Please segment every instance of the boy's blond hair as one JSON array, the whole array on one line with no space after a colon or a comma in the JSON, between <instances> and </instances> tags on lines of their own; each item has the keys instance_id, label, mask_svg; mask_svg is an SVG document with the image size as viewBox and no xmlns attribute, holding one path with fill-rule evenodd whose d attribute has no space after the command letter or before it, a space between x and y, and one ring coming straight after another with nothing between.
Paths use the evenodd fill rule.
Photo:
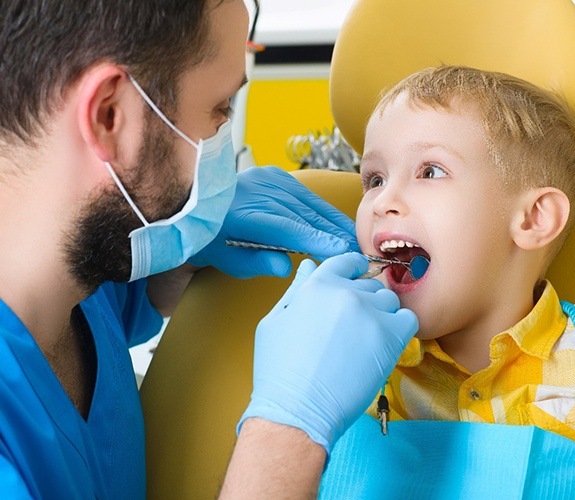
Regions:
<instances>
[{"instance_id":1,"label":"boy's blond hair","mask_svg":"<svg viewBox=\"0 0 575 500\"><path fill-rule=\"evenodd\" d=\"M505 188L511 192L546 186L554 187L566 193L572 207L565 230L554 246L554 253L562 244L574 222L575 204L575 112L563 97L553 92L542 89L528 82L506 74L479 70L467 67L445 66L437 68L429 68L407 77L382 95L376 109L381 111L401 94L406 93L409 104L417 106L428 106L449 110L459 103L470 103L477 108L487 137L489 150Z\"/></svg>"}]
</instances>

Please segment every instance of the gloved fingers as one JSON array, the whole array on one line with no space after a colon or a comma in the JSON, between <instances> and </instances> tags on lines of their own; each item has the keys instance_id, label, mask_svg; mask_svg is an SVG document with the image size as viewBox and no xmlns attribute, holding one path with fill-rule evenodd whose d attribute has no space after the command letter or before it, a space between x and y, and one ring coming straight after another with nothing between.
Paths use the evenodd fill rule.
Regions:
<instances>
[{"instance_id":1,"label":"gloved fingers","mask_svg":"<svg viewBox=\"0 0 575 500\"><path fill-rule=\"evenodd\" d=\"M391 328L395 328L396 335L402 337L406 343L417 333L419 326L418 318L414 312L406 308L401 308L391 316L389 324Z\"/></svg>"},{"instance_id":2,"label":"gloved fingers","mask_svg":"<svg viewBox=\"0 0 575 500\"><path fill-rule=\"evenodd\" d=\"M309 208L328 222L340 228L350 234L355 235L355 225L352 220L325 200L317 195L291 175L276 167L269 167L269 172L278 177L281 181L276 179L275 184L285 183L289 185L289 192L297 201L297 205L302 207ZM320 228L330 233L329 228Z\"/></svg>"},{"instance_id":3,"label":"gloved fingers","mask_svg":"<svg viewBox=\"0 0 575 500\"><path fill-rule=\"evenodd\" d=\"M323 262L318 268L317 274L317 278L326 276L333 275L349 279L354 279L366 272L369 267L369 263L366 257L358 253L348 253L332 257ZM380 287L384 286L376 280L357 280L357 282L370 282L370 284L379 283Z\"/></svg>"},{"instance_id":4,"label":"gloved fingers","mask_svg":"<svg viewBox=\"0 0 575 500\"><path fill-rule=\"evenodd\" d=\"M374 294L381 290L384 286L380 281L373 279L355 279L349 281L350 287L359 292L363 292L369 294Z\"/></svg>"},{"instance_id":5,"label":"gloved fingers","mask_svg":"<svg viewBox=\"0 0 575 500\"><path fill-rule=\"evenodd\" d=\"M279 168L270 166L249 169L238 174L238 196L233 205L241 209L246 201L252 203L259 198L261 204L258 210L259 213L266 212L266 207L271 207L270 212L283 215L289 219L296 219L326 233L335 235L348 242L348 246L338 253L359 249L356 240L354 223L351 219L307 188L291 175ZM285 207L283 213L281 207Z\"/></svg>"},{"instance_id":6,"label":"gloved fingers","mask_svg":"<svg viewBox=\"0 0 575 500\"><path fill-rule=\"evenodd\" d=\"M292 267L291 259L284 253L273 251L230 248L230 254L218 267L224 272L238 278L243 279L252 278L256 276L275 276L283 278L287 277L291 273Z\"/></svg>"},{"instance_id":7,"label":"gloved fingers","mask_svg":"<svg viewBox=\"0 0 575 500\"><path fill-rule=\"evenodd\" d=\"M296 275L294 279L293 283L298 283L298 286L304 281L308 279L311 275L317 268L317 265L313 261L309 259L304 259L300 264L296 272Z\"/></svg>"},{"instance_id":8,"label":"gloved fingers","mask_svg":"<svg viewBox=\"0 0 575 500\"><path fill-rule=\"evenodd\" d=\"M285 309L290 303L294 295L305 281L310 277L317 267L313 261L309 259L305 259L299 266L293 281L282 297L274 307L269 315L273 315Z\"/></svg>"},{"instance_id":9,"label":"gloved fingers","mask_svg":"<svg viewBox=\"0 0 575 500\"><path fill-rule=\"evenodd\" d=\"M188 263L199 268L213 266L225 273L239 279L245 279L257 276L268 276L287 277L291 273L292 265L290 257L284 253L273 251L238 248L227 246L224 239L219 238L197 254L189 259Z\"/></svg>"},{"instance_id":10,"label":"gloved fingers","mask_svg":"<svg viewBox=\"0 0 575 500\"><path fill-rule=\"evenodd\" d=\"M289 198L284 202L286 207L291 213L290 219L299 220L304 222L313 228L338 237L346 241L351 245L356 245L355 225L351 219L341 212L310 191L306 190L302 195L301 200L295 196ZM304 193L307 197L303 198ZM297 215L297 219L293 218Z\"/></svg>"},{"instance_id":11,"label":"gloved fingers","mask_svg":"<svg viewBox=\"0 0 575 500\"><path fill-rule=\"evenodd\" d=\"M385 312L396 313L400 308L400 302L398 296L392 291L388 289L381 288L374 294L369 299L374 308Z\"/></svg>"},{"instance_id":12,"label":"gloved fingers","mask_svg":"<svg viewBox=\"0 0 575 500\"><path fill-rule=\"evenodd\" d=\"M259 212L254 212L245 218L241 233L234 233L233 237L242 240L284 247L312 255L321 255L326 257L348 252L350 248L350 243L347 239L343 239L336 235L327 233L313 227L302 219L292 214L288 210L278 207L275 214Z\"/></svg>"},{"instance_id":13,"label":"gloved fingers","mask_svg":"<svg viewBox=\"0 0 575 500\"><path fill-rule=\"evenodd\" d=\"M348 243L349 247L347 251L359 249L357 242L354 223L349 217L338 210L310 191L306 189L306 193L309 197L305 199L305 203L296 197L289 198L285 203L291 214L290 219L298 220L320 231L340 238ZM297 219L293 218L297 215Z\"/></svg>"}]
</instances>

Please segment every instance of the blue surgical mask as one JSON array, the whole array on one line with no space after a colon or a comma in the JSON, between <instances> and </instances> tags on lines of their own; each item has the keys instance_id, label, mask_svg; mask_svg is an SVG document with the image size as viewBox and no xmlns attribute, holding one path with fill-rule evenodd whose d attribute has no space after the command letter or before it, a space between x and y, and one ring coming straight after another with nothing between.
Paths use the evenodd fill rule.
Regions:
<instances>
[{"instance_id":1,"label":"blue surgical mask","mask_svg":"<svg viewBox=\"0 0 575 500\"><path fill-rule=\"evenodd\" d=\"M106 167L125 198L144 225L130 233L132 260L131 281L176 268L181 265L211 242L219 232L233 199L237 180L230 122L223 123L213 137L196 143L177 128L157 107L134 79L130 77L132 83L155 113L178 135L197 150L193 184L188 201L179 212L166 219L148 222L129 195L109 163L105 163Z\"/></svg>"}]
</instances>

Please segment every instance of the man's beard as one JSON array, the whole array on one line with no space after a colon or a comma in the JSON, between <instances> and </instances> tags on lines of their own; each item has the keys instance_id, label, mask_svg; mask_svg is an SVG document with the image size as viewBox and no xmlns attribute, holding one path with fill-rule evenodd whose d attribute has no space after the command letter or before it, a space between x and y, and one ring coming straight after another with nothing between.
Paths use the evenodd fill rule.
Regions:
<instances>
[{"instance_id":1,"label":"man's beard","mask_svg":"<svg viewBox=\"0 0 575 500\"><path fill-rule=\"evenodd\" d=\"M129 236L130 232L144 225L113 182L92 195L84 205L75 223L66 236L65 257L72 276L87 294L92 294L104 281L125 282L131 277L132 259L131 246ZM180 167L177 162L170 132L152 126L148 118L141 150L138 155L137 166L126 170L121 179L123 184L135 203L149 222L167 218L181 210L187 201L191 187L179 183Z\"/></svg>"}]
</instances>

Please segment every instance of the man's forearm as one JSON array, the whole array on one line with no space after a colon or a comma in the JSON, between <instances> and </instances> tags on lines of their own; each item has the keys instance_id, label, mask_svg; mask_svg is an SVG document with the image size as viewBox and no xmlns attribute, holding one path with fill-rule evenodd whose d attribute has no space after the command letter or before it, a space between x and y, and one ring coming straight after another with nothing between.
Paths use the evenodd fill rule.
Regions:
<instances>
[{"instance_id":1,"label":"man's forearm","mask_svg":"<svg viewBox=\"0 0 575 500\"><path fill-rule=\"evenodd\" d=\"M250 418L243 423L220 496L220 500L235 499L288 499L312 499L317 497L320 479L324 467L326 455L324 448L311 440L304 432L293 427L277 424L256 418Z\"/></svg>"}]
</instances>

